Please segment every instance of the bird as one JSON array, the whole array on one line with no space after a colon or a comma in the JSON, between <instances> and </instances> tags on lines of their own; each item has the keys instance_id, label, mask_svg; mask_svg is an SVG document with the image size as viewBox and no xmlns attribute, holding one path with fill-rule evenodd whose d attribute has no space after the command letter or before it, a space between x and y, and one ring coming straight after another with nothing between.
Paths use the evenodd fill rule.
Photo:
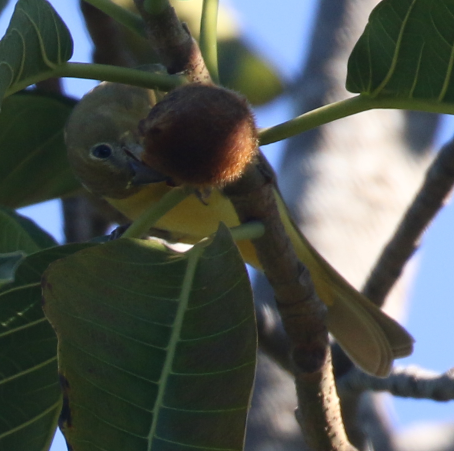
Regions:
<instances>
[{"instance_id":1,"label":"bird","mask_svg":"<svg viewBox=\"0 0 454 451\"><path fill-rule=\"evenodd\" d=\"M260 154L260 158L265 158L258 148L257 131L250 107L241 95L217 86L183 85L168 93L158 103L154 91L120 83L102 82L83 97L75 107L66 125L65 136L69 162L83 186L95 195L102 197L130 220L135 220L151 205L180 184L187 183L196 187L195 192L159 219L154 227L167 233L172 241L194 244L214 233L221 221L231 228L240 224L233 205L222 192L222 186L241 176L244 168ZM386 377L390 372L394 359L412 354L414 339L400 324L386 314L345 280L314 248L295 224L276 184L273 189L281 220L299 258L309 270L318 295L327 307L327 328L353 362L365 372L380 377ZM198 171L206 170L204 161L198 167L185 152L196 151L195 161L203 160L204 151L211 151L211 146L222 148L231 144L229 139L221 139L220 146L210 138L205 146L194 131L205 119L220 116L225 121L231 120L232 114L226 113L225 96L231 97L235 117L240 117L241 141L250 155L234 159L237 166L233 174L213 177L210 171L206 179L199 177ZM251 241L241 240L236 243L246 263L260 269L260 264ZM212 109L206 106L206 98L199 102L196 110L186 109L184 102L189 97L194 104L197 91L212 97L211 89L217 90L218 101ZM189 131L173 130L172 125L175 115L177 124L183 124ZM185 163L173 169L171 160L183 158ZM214 158L216 164L226 165L231 159ZM155 156L156 149L164 143L163 157ZM190 116L189 122L182 116L178 120L179 111ZM165 145L167 135L171 137L171 145ZM210 136L210 128L201 128ZM231 126L235 134L239 128ZM226 171L213 171L220 174Z\"/></svg>"}]
</instances>

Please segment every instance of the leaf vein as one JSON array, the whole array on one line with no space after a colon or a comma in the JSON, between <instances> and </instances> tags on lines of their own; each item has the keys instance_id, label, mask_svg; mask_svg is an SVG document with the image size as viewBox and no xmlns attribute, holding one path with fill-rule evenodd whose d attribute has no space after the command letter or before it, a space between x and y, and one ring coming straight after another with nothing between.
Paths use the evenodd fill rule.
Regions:
<instances>
[{"instance_id":1,"label":"leaf vein","mask_svg":"<svg viewBox=\"0 0 454 451\"><path fill-rule=\"evenodd\" d=\"M57 408L59 408L61 404L60 399L59 401L53 404L38 415L16 427L9 430L1 434L0 435L0 439L2 439L14 433L22 430L28 426L38 421L46 415L48 414Z\"/></svg>"},{"instance_id":2,"label":"leaf vein","mask_svg":"<svg viewBox=\"0 0 454 451\"><path fill-rule=\"evenodd\" d=\"M57 357L55 356L37 365L35 365L25 370L18 372L11 376L0 380L0 386L7 383L15 380L25 375L32 373L32 372L38 370L36 369L42 368L56 361Z\"/></svg>"},{"instance_id":3,"label":"leaf vein","mask_svg":"<svg viewBox=\"0 0 454 451\"><path fill-rule=\"evenodd\" d=\"M411 4L406 13L401 25L396 43L396 44L391 64L389 68L388 72L383 80L374 91L371 95L372 97L376 97L383 89L390 80L393 75L399 59L398 57L400 52L405 29L412 11L415 5L417 0L412 0Z\"/></svg>"}]
</instances>

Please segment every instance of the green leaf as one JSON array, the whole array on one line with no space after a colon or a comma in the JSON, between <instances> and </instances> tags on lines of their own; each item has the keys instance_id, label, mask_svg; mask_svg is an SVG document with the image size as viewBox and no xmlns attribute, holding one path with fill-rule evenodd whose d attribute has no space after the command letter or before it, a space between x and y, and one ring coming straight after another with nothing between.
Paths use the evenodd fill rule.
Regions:
<instances>
[{"instance_id":1,"label":"green leaf","mask_svg":"<svg viewBox=\"0 0 454 451\"><path fill-rule=\"evenodd\" d=\"M5 35L0 42L0 100L4 97L9 89L18 90L34 83L33 78L40 74L51 71L71 58L73 49L73 44L69 31L64 23L49 3L44 0L18 0L16 7Z\"/></svg>"},{"instance_id":2,"label":"green leaf","mask_svg":"<svg viewBox=\"0 0 454 451\"><path fill-rule=\"evenodd\" d=\"M44 309L58 335L60 371L65 384L64 433L69 444L79 451L102 449L113 451L215 449L242 450L246 417L255 370L256 330L250 286L242 258L224 225L212 243L203 247L198 245L186 254L179 254L154 248L148 241L123 238L76 254L51 265L43 278Z\"/></svg>"},{"instance_id":3,"label":"green leaf","mask_svg":"<svg viewBox=\"0 0 454 451\"><path fill-rule=\"evenodd\" d=\"M57 420L61 407L61 393L58 381L56 353L57 342L54 331L44 316L41 306L41 275L51 262L87 247L87 244L75 244L43 250L24 258L17 269L14 282L0 288L0 450L16 450L39 451L47 450L54 434Z\"/></svg>"},{"instance_id":4,"label":"green leaf","mask_svg":"<svg viewBox=\"0 0 454 451\"><path fill-rule=\"evenodd\" d=\"M0 114L0 158L2 162L0 166L0 204L13 208L17 208L70 194L78 189L80 185L73 175L67 159L64 138L64 126L76 102L66 97L46 94L31 91L19 93L4 100L2 110Z\"/></svg>"},{"instance_id":5,"label":"green leaf","mask_svg":"<svg viewBox=\"0 0 454 451\"><path fill-rule=\"evenodd\" d=\"M357 92L377 96L397 97L407 99L430 100L438 102L453 102L454 98L453 68L454 62L454 0L383 0L372 12L365 30L353 50L348 63L347 89L352 92Z\"/></svg>"},{"instance_id":6,"label":"green leaf","mask_svg":"<svg viewBox=\"0 0 454 451\"><path fill-rule=\"evenodd\" d=\"M49 247L56 246L58 243L48 234L39 227L30 219L18 214L12 210L4 208L0 208L0 253L5 253L21 251L26 254L30 254Z\"/></svg>"}]
</instances>

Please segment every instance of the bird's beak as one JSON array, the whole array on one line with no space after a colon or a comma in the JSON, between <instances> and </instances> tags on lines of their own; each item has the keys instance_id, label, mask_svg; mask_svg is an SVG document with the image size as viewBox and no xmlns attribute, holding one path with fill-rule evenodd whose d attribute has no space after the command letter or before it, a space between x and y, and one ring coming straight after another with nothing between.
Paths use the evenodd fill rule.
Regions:
<instances>
[{"instance_id":1,"label":"bird's beak","mask_svg":"<svg viewBox=\"0 0 454 451\"><path fill-rule=\"evenodd\" d=\"M128 163L131 169L134 174L131 180L132 184L136 186L167 181L169 181L169 177L168 177L153 169L145 164L132 152L128 148L123 148L123 151L129 156Z\"/></svg>"},{"instance_id":2,"label":"bird's beak","mask_svg":"<svg viewBox=\"0 0 454 451\"><path fill-rule=\"evenodd\" d=\"M170 179L159 172L154 170L142 162L138 160L130 160L129 164L131 168L134 173L132 180L132 185L143 185L167 181Z\"/></svg>"}]
</instances>

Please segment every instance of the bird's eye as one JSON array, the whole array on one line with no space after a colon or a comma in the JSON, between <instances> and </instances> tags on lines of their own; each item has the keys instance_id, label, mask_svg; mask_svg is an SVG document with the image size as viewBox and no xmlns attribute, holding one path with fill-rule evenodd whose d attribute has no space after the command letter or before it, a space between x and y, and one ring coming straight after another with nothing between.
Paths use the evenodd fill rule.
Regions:
<instances>
[{"instance_id":1,"label":"bird's eye","mask_svg":"<svg viewBox=\"0 0 454 451\"><path fill-rule=\"evenodd\" d=\"M96 158L101 159L105 159L109 158L112 154L112 149L110 145L104 143L102 144L98 144L94 146L91 150L91 154Z\"/></svg>"}]
</instances>

